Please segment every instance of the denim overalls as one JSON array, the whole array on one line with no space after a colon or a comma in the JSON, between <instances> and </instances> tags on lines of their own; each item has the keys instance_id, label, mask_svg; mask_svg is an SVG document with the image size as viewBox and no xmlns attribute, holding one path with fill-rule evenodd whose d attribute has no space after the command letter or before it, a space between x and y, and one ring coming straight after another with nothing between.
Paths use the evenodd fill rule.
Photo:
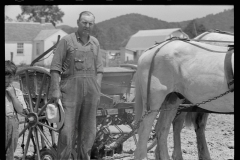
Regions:
<instances>
[{"instance_id":1,"label":"denim overalls","mask_svg":"<svg viewBox=\"0 0 240 160\"><path fill-rule=\"evenodd\" d=\"M75 130L77 127L78 142L78 146L76 151L78 155L77 159L86 160L90 160L90 151L95 139L96 133L96 116L97 108L100 98L100 87L97 83L96 78L96 66L95 61L97 57L94 53L94 48L92 43L86 46L81 46L74 36L74 34L70 34L74 45L74 51L67 55L65 60L63 64L63 72L61 76L60 88L62 95L62 101L63 107L65 111L65 121L63 127L60 131L58 142L58 149L57 160L67 160L70 156L71 152L76 141L74 137Z\"/></svg>"}]
</instances>

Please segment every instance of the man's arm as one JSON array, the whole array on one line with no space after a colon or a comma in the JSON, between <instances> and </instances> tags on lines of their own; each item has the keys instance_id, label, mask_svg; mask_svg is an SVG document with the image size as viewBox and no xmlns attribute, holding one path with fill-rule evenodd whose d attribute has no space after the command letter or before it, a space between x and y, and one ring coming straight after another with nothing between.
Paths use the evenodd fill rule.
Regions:
<instances>
[{"instance_id":1,"label":"man's arm","mask_svg":"<svg viewBox=\"0 0 240 160\"><path fill-rule=\"evenodd\" d=\"M60 75L59 71L53 70L51 70L51 83L52 93L52 97L51 97L54 102L57 103L60 98L61 100L61 95L59 83Z\"/></svg>"},{"instance_id":2,"label":"man's arm","mask_svg":"<svg viewBox=\"0 0 240 160\"><path fill-rule=\"evenodd\" d=\"M97 71L97 82L101 88L101 83L103 75L103 66L102 59L102 55L100 51L100 47L98 44L97 53L97 65L96 63L97 67L96 65Z\"/></svg>"},{"instance_id":3,"label":"man's arm","mask_svg":"<svg viewBox=\"0 0 240 160\"><path fill-rule=\"evenodd\" d=\"M17 88L15 88L16 94L16 95L18 99L21 103L23 107L23 109L27 109L27 106L24 99L23 94L21 90Z\"/></svg>"},{"instance_id":4,"label":"man's arm","mask_svg":"<svg viewBox=\"0 0 240 160\"><path fill-rule=\"evenodd\" d=\"M62 68L63 62L66 56L67 48L67 42L64 38L62 39L61 39L56 48L56 50L52 60L51 67L50 66L51 82L50 88L51 98L52 100L57 103L60 98L61 100L61 95L59 83L60 75L61 71L62 73Z\"/></svg>"},{"instance_id":5,"label":"man's arm","mask_svg":"<svg viewBox=\"0 0 240 160\"><path fill-rule=\"evenodd\" d=\"M101 88L101 83L103 75L102 73L97 73L97 82Z\"/></svg>"},{"instance_id":6,"label":"man's arm","mask_svg":"<svg viewBox=\"0 0 240 160\"><path fill-rule=\"evenodd\" d=\"M18 99L15 93L15 91L13 87L11 86L6 89L7 93L10 97L12 101L13 105L13 106L17 112L18 113L22 113L23 111L23 107L21 103Z\"/></svg>"}]
</instances>

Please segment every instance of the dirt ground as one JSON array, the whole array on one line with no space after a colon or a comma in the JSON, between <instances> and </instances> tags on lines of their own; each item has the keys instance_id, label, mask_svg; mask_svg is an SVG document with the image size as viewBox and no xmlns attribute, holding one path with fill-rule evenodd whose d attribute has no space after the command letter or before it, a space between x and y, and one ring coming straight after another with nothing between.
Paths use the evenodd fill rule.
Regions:
<instances>
[{"instance_id":1,"label":"dirt ground","mask_svg":"<svg viewBox=\"0 0 240 160\"><path fill-rule=\"evenodd\" d=\"M208 118L206 129L205 131L207 143L212 160L234 160L234 115L216 114L210 114ZM182 151L183 156L184 160L198 160L198 155L196 143L196 136L193 127L189 128L183 128L181 133ZM116 154L112 157L104 158L107 159L124 160L128 160L133 159L132 152L135 148L135 144L133 138L131 138L124 142L123 147L124 153L120 155ZM172 128L171 126L170 132L168 138L168 143L169 155L171 156L173 149L173 145ZM18 160L22 155L22 150L21 146L22 142L22 137L20 137L18 141L18 145L15 155ZM148 159L154 160L154 151L155 147L148 152ZM28 151L28 155L33 155L33 145L30 141L30 146ZM19 127L19 133L23 128L23 123ZM24 142L26 145L26 136ZM44 132L49 134L49 131ZM56 136L58 135L56 132Z\"/></svg>"},{"instance_id":2,"label":"dirt ground","mask_svg":"<svg viewBox=\"0 0 240 160\"><path fill-rule=\"evenodd\" d=\"M208 120L205 133L206 133L206 138L209 150L212 160L234 160L234 115L214 114L210 114ZM184 160L198 160L198 155L196 143L196 136L193 128L183 128L182 133L181 131L182 151ZM124 153L120 155L116 154L111 158L105 158L107 159L124 160L128 160L132 159L131 152L135 149L135 145L133 140L131 137L128 141L124 142ZM169 154L171 155L173 150L173 146L172 127L169 134L168 141ZM18 157L22 157L22 150L21 146L22 142L22 137L20 137L18 142L18 146L14 156ZM148 158L152 160L154 159L154 152L155 146L148 154ZM28 155L32 155L33 151L33 146L30 142L30 146L29 150ZM23 129L23 125L20 125L19 131ZM25 140L26 142L26 137Z\"/></svg>"}]
</instances>

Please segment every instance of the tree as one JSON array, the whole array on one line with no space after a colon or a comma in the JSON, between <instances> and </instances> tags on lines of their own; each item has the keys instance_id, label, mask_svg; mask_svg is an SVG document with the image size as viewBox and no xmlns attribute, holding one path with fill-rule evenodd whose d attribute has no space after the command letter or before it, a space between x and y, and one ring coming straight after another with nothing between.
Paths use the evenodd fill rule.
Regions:
<instances>
[{"instance_id":1,"label":"tree","mask_svg":"<svg viewBox=\"0 0 240 160\"><path fill-rule=\"evenodd\" d=\"M11 18L7 16L5 16L5 22L12 22L15 21Z\"/></svg>"},{"instance_id":2,"label":"tree","mask_svg":"<svg viewBox=\"0 0 240 160\"><path fill-rule=\"evenodd\" d=\"M37 6L21 5L21 7L22 13L20 14L16 17L18 21L28 21L37 22L41 22L41 18L45 18L46 23L47 22L51 22L55 27L55 23L62 22L63 22L62 17L64 16L64 12L61 11L57 5L41 5Z\"/></svg>"},{"instance_id":3,"label":"tree","mask_svg":"<svg viewBox=\"0 0 240 160\"><path fill-rule=\"evenodd\" d=\"M190 37L188 38L193 38L202 33L206 31L207 31L207 30L203 24L199 24L195 19L189 22L189 24L182 30Z\"/></svg>"}]
</instances>

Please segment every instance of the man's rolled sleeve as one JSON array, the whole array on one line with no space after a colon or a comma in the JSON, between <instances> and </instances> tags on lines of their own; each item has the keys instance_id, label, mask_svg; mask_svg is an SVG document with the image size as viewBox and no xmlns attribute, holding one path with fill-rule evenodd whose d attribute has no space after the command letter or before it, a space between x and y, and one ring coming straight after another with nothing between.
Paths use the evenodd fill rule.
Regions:
<instances>
[{"instance_id":1,"label":"man's rolled sleeve","mask_svg":"<svg viewBox=\"0 0 240 160\"><path fill-rule=\"evenodd\" d=\"M100 47L98 44L97 52L98 52L97 56L98 54L97 58L97 62L96 66L97 70L97 73L103 73L103 66L102 59L102 55L100 51Z\"/></svg>"},{"instance_id":2,"label":"man's rolled sleeve","mask_svg":"<svg viewBox=\"0 0 240 160\"><path fill-rule=\"evenodd\" d=\"M67 50L67 41L65 39L61 39L56 48L55 54L54 54L51 65L50 70L53 71L51 70L59 71L60 73L62 72L62 68L63 60L65 59Z\"/></svg>"},{"instance_id":3,"label":"man's rolled sleeve","mask_svg":"<svg viewBox=\"0 0 240 160\"><path fill-rule=\"evenodd\" d=\"M16 94L17 97L21 104L22 104L23 108L23 109L27 109L27 107L24 99L23 94L21 90L17 88L15 88Z\"/></svg>"}]
</instances>

